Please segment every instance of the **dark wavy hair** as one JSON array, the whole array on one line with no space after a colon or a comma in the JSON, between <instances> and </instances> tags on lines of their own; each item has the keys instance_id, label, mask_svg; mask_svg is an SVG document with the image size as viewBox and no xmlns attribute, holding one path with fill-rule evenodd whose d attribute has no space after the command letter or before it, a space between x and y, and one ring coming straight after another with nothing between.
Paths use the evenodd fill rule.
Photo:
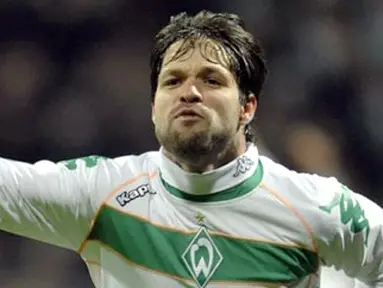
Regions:
<instances>
[{"instance_id":1,"label":"dark wavy hair","mask_svg":"<svg viewBox=\"0 0 383 288\"><path fill-rule=\"evenodd\" d=\"M186 43L193 45L194 41L201 39L207 39L212 40L219 45L230 59L230 68L237 81L240 91L240 101L242 106L246 103L250 94L254 94L258 102L264 84L267 73L267 69L265 61L264 54L259 42L245 28L244 22L238 15L226 13L215 13L204 10L193 16L189 16L186 12L171 17L170 22L158 32L154 40L154 44L150 59L151 74L150 74L152 98L153 102L158 83L158 78L167 49L174 43L182 40ZM248 123L245 128L246 141L254 141L255 136L251 127L252 123ZM181 45L180 50L176 53L176 57L180 57L190 49L190 45Z\"/></svg>"}]
</instances>

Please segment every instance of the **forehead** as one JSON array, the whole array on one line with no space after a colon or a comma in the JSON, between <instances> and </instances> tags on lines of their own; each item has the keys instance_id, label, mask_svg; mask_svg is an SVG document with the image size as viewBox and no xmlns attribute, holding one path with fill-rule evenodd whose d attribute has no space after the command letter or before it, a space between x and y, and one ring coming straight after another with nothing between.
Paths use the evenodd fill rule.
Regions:
<instances>
[{"instance_id":1,"label":"forehead","mask_svg":"<svg viewBox=\"0 0 383 288\"><path fill-rule=\"evenodd\" d=\"M209 39L187 39L185 40L180 40L172 44L165 52L164 59L162 64L162 68L169 68L175 66L182 66L186 64L190 65L207 64L213 65L220 69L231 70L230 58L228 54L223 47L213 40Z\"/></svg>"}]
</instances>

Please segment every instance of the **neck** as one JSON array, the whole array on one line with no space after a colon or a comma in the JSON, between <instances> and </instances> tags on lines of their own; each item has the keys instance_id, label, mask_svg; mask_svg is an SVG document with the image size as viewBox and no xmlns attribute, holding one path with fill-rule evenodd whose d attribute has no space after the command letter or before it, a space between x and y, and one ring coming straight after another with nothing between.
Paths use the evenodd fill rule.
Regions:
<instances>
[{"instance_id":1,"label":"neck","mask_svg":"<svg viewBox=\"0 0 383 288\"><path fill-rule=\"evenodd\" d=\"M239 139L234 140L231 145L227 145L222 151L213 152L205 155L199 155L197 159L188 159L181 157L175 155L165 149L163 149L164 154L171 160L183 169L184 171L194 173L198 173L200 174L214 170L232 161L241 155L246 152L246 142L245 137L239 137Z\"/></svg>"}]
</instances>

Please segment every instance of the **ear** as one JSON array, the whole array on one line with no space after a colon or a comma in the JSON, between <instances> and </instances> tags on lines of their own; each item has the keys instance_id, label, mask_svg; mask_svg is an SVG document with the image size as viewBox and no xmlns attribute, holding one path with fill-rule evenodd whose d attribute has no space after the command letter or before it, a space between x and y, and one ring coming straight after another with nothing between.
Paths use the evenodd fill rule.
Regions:
<instances>
[{"instance_id":1,"label":"ear","mask_svg":"<svg viewBox=\"0 0 383 288\"><path fill-rule=\"evenodd\" d=\"M245 125L251 122L253 119L255 115L257 109L257 105L258 103L256 98L254 94L251 93L247 98L247 100L246 104L241 107L241 109L240 120L241 124Z\"/></svg>"},{"instance_id":2,"label":"ear","mask_svg":"<svg viewBox=\"0 0 383 288\"><path fill-rule=\"evenodd\" d=\"M152 109L151 116L153 124L155 124L155 106L153 101L151 105L152 107Z\"/></svg>"}]
</instances>

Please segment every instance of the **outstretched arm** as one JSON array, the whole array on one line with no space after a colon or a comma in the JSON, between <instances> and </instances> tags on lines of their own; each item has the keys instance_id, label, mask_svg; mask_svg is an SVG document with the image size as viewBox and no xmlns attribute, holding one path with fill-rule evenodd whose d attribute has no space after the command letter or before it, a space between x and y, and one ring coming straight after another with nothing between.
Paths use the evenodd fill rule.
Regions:
<instances>
[{"instance_id":1,"label":"outstretched arm","mask_svg":"<svg viewBox=\"0 0 383 288\"><path fill-rule=\"evenodd\" d=\"M0 158L0 229L26 237L71 249L77 249L85 238L97 209L103 198L103 194L108 192L114 184L109 172L116 168L110 160L95 156L91 156L80 159L57 163L46 161L41 161L31 164Z\"/></svg>"}]
</instances>

